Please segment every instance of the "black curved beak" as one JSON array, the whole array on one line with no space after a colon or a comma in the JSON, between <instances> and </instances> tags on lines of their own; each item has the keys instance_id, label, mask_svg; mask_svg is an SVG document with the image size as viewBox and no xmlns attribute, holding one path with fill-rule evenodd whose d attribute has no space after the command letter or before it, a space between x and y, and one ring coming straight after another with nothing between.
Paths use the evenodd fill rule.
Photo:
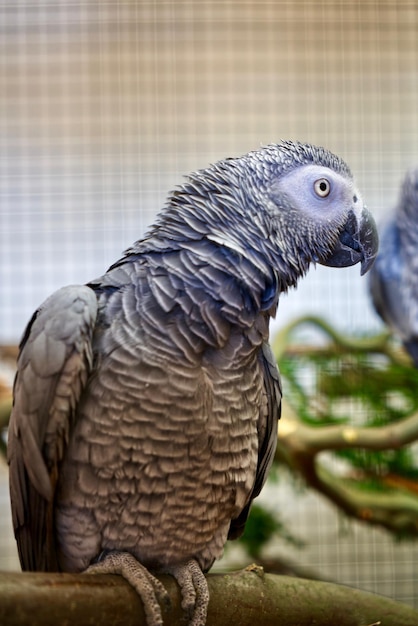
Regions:
<instances>
[{"instance_id":1,"label":"black curved beak","mask_svg":"<svg viewBox=\"0 0 418 626\"><path fill-rule=\"evenodd\" d=\"M379 242L376 224L370 212L364 207L360 215L356 215L355 211L350 211L349 217L336 245L331 255L320 263L324 265L334 267L346 267L361 263L361 275L364 275L372 266L377 255Z\"/></svg>"}]
</instances>

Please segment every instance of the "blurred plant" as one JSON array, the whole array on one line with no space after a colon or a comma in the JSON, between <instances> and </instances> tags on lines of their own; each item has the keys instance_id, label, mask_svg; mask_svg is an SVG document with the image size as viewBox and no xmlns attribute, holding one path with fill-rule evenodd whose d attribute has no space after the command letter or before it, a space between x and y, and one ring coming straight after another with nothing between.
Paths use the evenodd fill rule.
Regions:
<instances>
[{"instance_id":1,"label":"blurred plant","mask_svg":"<svg viewBox=\"0 0 418 626\"><path fill-rule=\"evenodd\" d=\"M288 543L296 547L303 547L303 542L290 532L285 523L280 520L277 515L256 502L252 505L251 512L246 525L244 533L240 541L249 556L255 560L260 560L263 547L272 539L279 536Z\"/></svg>"},{"instance_id":2,"label":"blurred plant","mask_svg":"<svg viewBox=\"0 0 418 626\"><path fill-rule=\"evenodd\" d=\"M5 459L7 452L6 437L7 427L10 414L11 410L12 402L11 397L3 399L0 399L0 456L3 455Z\"/></svg>"},{"instance_id":3,"label":"blurred plant","mask_svg":"<svg viewBox=\"0 0 418 626\"><path fill-rule=\"evenodd\" d=\"M320 318L309 316L294 320L275 337L272 347L279 362L284 388L283 414L279 427L279 440L276 461L286 465L309 485L325 495L348 515L367 522L385 527L399 538L418 537L418 447L413 445L418 439L418 370L413 367L407 354L393 343L390 335L386 333L373 337L345 337ZM301 347L292 342L292 336L307 324L324 335L327 340L319 345Z\"/></svg>"}]
</instances>

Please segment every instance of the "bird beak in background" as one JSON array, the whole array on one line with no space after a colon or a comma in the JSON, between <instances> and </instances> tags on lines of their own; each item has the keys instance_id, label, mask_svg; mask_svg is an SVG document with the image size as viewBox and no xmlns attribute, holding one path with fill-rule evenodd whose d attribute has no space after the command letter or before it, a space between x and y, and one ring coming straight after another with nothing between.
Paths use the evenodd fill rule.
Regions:
<instances>
[{"instance_id":1,"label":"bird beak in background","mask_svg":"<svg viewBox=\"0 0 418 626\"><path fill-rule=\"evenodd\" d=\"M324 260L320 262L322 265L334 267L346 267L361 263L361 275L364 275L372 266L377 255L378 249L378 236L376 224L370 212L364 207L360 215L350 211L349 217L336 245L331 255Z\"/></svg>"}]
</instances>

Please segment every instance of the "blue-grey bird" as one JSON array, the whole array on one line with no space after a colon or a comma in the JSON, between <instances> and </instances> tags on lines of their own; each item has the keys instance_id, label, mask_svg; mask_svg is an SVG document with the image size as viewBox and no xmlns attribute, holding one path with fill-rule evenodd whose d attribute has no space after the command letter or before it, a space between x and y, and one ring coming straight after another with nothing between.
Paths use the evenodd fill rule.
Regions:
<instances>
[{"instance_id":1,"label":"blue-grey bird","mask_svg":"<svg viewBox=\"0 0 418 626\"><path fill-rule=\"evenodd\" d=\"M9 434L10 487L14 526L23 570L121 573L143 598L149 625L162 625L161 603L166 591L151 573L170 573L178 579L190 625L201 626L206 620L208 589L204 574L221 555L226 540L242 534L252 501L262 488L274 456L281 399L280 377L268 343L270 318L275 315L280 294L296 284L312 262L341 267L361 263L362 273L367 272L377 252L377 232L345 162L321 147L283 141L192 173L170 197L151 228L102 276L84 286L66 286L49 297L34 314L21 341Z\"/></svg>"},{"instance_id":2,"label":"blue-grey bird","mask_svg":"<svg viewBox=\"0 0 418 626\"><path fill-rule=\"evenodd\" d=\"M395 210L390 216L382 229L380 251L369 277L370 292L375 309L382 319L399 337L413 360L415 366L418 367L418 168L408 172L403 181L398 202Z\"/></svg>"}]
</instances>

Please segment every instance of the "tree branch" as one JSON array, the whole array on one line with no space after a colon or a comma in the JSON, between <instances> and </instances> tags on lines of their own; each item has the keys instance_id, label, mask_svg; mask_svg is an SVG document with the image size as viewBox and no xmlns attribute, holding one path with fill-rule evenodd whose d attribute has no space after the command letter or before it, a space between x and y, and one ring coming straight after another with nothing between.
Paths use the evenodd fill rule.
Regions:
<instances>
[{"instance_id":1,"label":"tree branch","mask_svg":"<svg viewBox=\"0 0 418 626\"><path fill-rule=\"evenodd\" d=\"M307 425L300 420L286 402L283 401L283 414L279 429L279 438L297 454L307 454L311 456L323 451L338 450L352 448L362 448L377 451L398 449L417 440L418 436L418 413L384 426L361 427L342 425L333 425L316 427Z\"/></svg>"},{"instance_id":2,"label":"tree branch","mask_svg":"<svg viewBox=\"0 0 418 626\"><path fill-rule=\"evenodd\" d=\"M397 349L392 343L392 334L387 330L376 336L359 338L353 337L348 337L340 333L331 325L321 318L313 315L307 315L294 319L276 333L271 343L272 349L278 361L282 358L285 352L289 350L290 338L291 333L298 327L308 324L321 331L333 341L334 346L319 347L318 352L334 353L340 347L355 352L366 353L375 351L386 355L393 361L405 364L412 363L411 359L405 351Z\"/></svg>"},{"instance_id":3,"label":"tree branch","mask_svg":"<svg viewBox=\"0 0 418 626\"><path fill-rule=\"evenodd\" d=\"M266 574L261 568L253 566L243 571L224 575L208 575L208 581L211 598L206 626L221 626L236 623L242 626L264 625L309 626L315 623L320 626L367 626L381 624L385 626L416 626L418 622L418 611L385 597L334 584ZM10 626L55 626L61 624L84 626L140 626L146 624L140 599L126 581L117 576L28 573L22 574L2 573L0 577L0 623ZM185 614L181 610L179 589L170 576L160 576L170 595L172 608L164 612L164 625L169 626L180 623Z\"/></svg>"},{"instance_id":4,"label":"tree branch","mask_svg":"<svg viewBox=\"0 0 418 626\"><path fill-rule=\"evenodd\" d=\"M359 447L372 450L394 449L416 440L418 432L418 414L387 426L377 427L356 427L341 425L315 427L303 423L288 404L283 402L283 415L279 425L278 444L276 458L279 462L283 462L305 480L307 484L327 497L348 515L368 523L382 526L398 534L416 535L418 531L418 500L413 492L400 488L383 491L365 491L357 481L343 476L338 476L329 471L316 458L320 451Z\"/></svg>"}]
</instances>

